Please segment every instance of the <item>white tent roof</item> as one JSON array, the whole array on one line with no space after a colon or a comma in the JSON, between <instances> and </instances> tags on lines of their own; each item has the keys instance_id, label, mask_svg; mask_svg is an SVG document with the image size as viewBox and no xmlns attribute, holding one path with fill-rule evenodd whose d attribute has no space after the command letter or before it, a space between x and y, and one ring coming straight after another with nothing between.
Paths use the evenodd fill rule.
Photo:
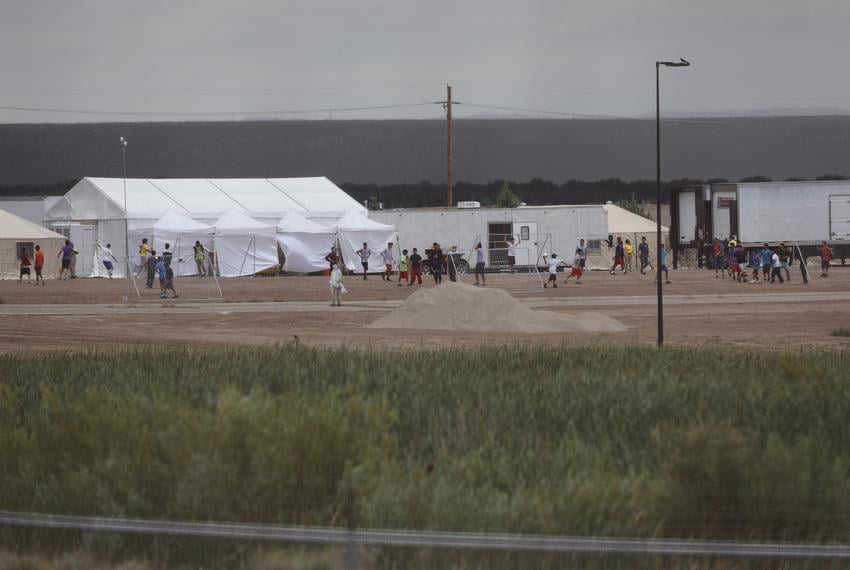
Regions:
<instances>
[{"instance_id":1,"label":"white tent roof","mask_svg":"<svg viewBox=\"0 0 850 570\"><path fill-rule=\"evenodd\" d=\"M287 178L269 179L269 181L301 206L314 217L338 217L349 211L367 212L366 208L355 200L325 177L314 177L310 178Z\"/></svg>"},{"instance_id":2,"label":"white tent roof","mask_svg":"<svg viewBox=\"0 0 850 570\"><path fill-rule=\"evenodd\" d=\"M230 210L219 218L213 225L217 234L267 234L273 236L276 232L274 226L262 223L240 212L234 210Z\"/></svg>"},{"instance_id":3,"label":"white tent roof","mask_svg":"<svg viewBox=\"0 0 850 570\"><path fill-rule=\"evenodd\" d=\"M394 231L396 228L392 225L386 225L370 219L358 212L354 211L350 211L339 219L336 226L340 231L370 231L374 230L381 231Z\"/></svg>"},{"instance_id":4,"label":"white tent roof","mask_svg":"<svg viewBox=\"0 0 850 570\"><path fill-rule=\"evenodd\" d=\"M641 216L613 204L606 204L604 207L607 213L609 234L626 233L655 233L657 229L656 222L647 218ZM668 227L661 225L662 234L669 231Z\"/></svg>"},{"instance_id":5,"label":"white tent roof","mask_svg":"<svg viewBox=\"0 0 850 570\"><path fill-rule=\"evenodd\" d=\"M333 234L335 230L331 228L318 224L308 219L298 212L290 211L281 219L277 225L277 231L281 233L299 233L322 234Z\"/></svg>"},{"instance_id":6,"label":"white tent roof","mask_svg":"<svg viewBox=\"0 0 850 570\"><path fill-rule=\"evenodd\" d=\"M0 239L13 239L21 241L31 241L47 239L65 239L65 236L47 229L4 210L0 209Z\"/></svg>"},{"instance_id":7,"label":"white tent roof","mask_svg":"<svg viewBox=\"0 0 850 570\"><path fill-rule=\"evenodd\" d=\"M216 219L231 210L259 218L279 219L288 211L299 211L310 217L338 217L349 211L366 212L365 208L325 177L312 178L270 179L126 179L126 215L124 194L125 182L123 178L83 178L56 204L46 212L45 219L49 221L123 219L125 215L131 219L158 219L169 211L179 212L195 218Z\"/></svg>"},{"instance_id":8,"label":"white tent roof","mask_svg":"<svg viewBox=\"0 0 850 570\"><path fill-rule=\"evenodd\" d=\"M205 235L214 233L214 227L194 220L189 217L174 211L168 211L158 221L153 224L152 229L154 233L160 232L178 234Z\"/></svg>"}]
</instances>

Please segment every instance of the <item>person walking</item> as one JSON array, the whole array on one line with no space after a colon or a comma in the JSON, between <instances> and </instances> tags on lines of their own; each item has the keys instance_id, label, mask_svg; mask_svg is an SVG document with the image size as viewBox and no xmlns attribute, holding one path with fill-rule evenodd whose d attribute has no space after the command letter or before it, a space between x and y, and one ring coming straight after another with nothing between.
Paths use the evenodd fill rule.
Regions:
<instances>
[{"instance_id":1,"label":"person walking","mask_svg":"<svg viewBox=\"0 0 850 570\"><path fill-rule=\"evenodd\" d=\"M751 252L750 259L752 267L752 275L751 284L760 283L759 275L761 271L761 267L762 259L760 251L755 250Z\"/></svg>"},{"instance_id":2,"label":"person walking","mask_svg":"<svg viewBox=\"0 0 850 570\"><path fill-rule=\"evenodd\" d=\"M640 263L640 273L645 274L646 267L649 265L649 251L650 253L649 245L647 241L645 236L641 238L641 242L638 247L638 252Z\"/></svg>"},{"instance_id":3,"label":"person walking","mask_svg":"<svg viewBox=\"0 0 850 570\"><path fill-rule=\"evenodd\" d=\"M178 296L174 287L174 274L173 269L171 265L165 264L165 259L163 259L163 263L165 266L166 277L165 286L165 292L171 290L173 294L173 298L177 298Z\"/></svg>"},{"instance_id":4,"label":"person walking","mask_svg":"<svg viewBox=\"0 0 850 570\"><path fill-rule=\"evenodd\" d=\"M70 271L70 266L73 248L70 241L66 239L64 245L57 254L57 258L61 256L61 267L60 276L63 281L68 279Z\"/></svg>"},{"instance_id":5,"label":"person walking","mask_svg":"<svg viewBox=\"0 0 850 570\"><path fill-rule=\"evenodd\" d=\"M625 264L624 273L632 271L633 267L633 261L634 249L629 239L626 239L623 247Z\"/></svg>"},{"instance_id":6,"label":"person walking","mask_svg":"<svg viewBox=\"0 0 850 570\"><path fill-rule=\"evenodd\" d=\"M71 251L71 257L69 267L70 279L77 279L76 272L76 263L79 252L74 243L72 241L71 246L72 250Z\"/></svg>"},{"instance_id":7,"label":"person walking","mask_svg":"<svg viewBox=\"0 0 850 570\"><path fill-rule=\"evenodd\" d=\"M580 239L579 245L576 250L576 252L580 257L580 266L583 272L586 268L587 250L584 239Z\"/></svg>"},{"instance_id":8,"label":"person walking","mask_svg":"<svg viewBox=\"0 0 850 570\"><path fill-rule=\"evenodd\" d=\"M356 252L360 259L363 270L363 280L367 280L368 269L369 265L369 259L372 254L367 242L364 242L362 248Z\"/></svg>"},{"instance_id":9,"label":"person walking","mask_svg":"<svg viewBox=\"0 0 850 570\"><path fill-rule=\"evenodd\" d=\"M791 254L791 250L781 241L779 248L781 267L785 274L786 280L790 282L791 281L790 274Z\"/></svg>"},{"instance_id":10,"label":"person walking","mask_svg":"<svg viewBox=\"0 0 850 570\"><path fill-rule=\"evenodd\" d=\"M399 260L399 276L397 286L402 286L404 280L409 286L409 263L408 250L404 249L401 254Z\"/></svg>"},{"instance_id":11,"label":"person walking","mask_svg":"<svg viewBox=\"0 0 850 570\"><path fill-rule=\"evenodd\" d=\"M160 299L166 299L166 289L165 285L166 279L166 268L164 262L161 257L154 257L153 252L149 257L153 260L153 264L156 274L158 275L160 287ZM152 280L149 273L148 280L152 282ZM150 263L148 265L150 268Z\"/></svg>"},{"instance_id":12,"label":"person walking","mask_svg":"<svg viewBox=\"0 0 850 570\"><path fill-rule=\"evenodd\" d=\"M665 283L670 284L671 282L669 275L669 269L667 265L668 252L666 248L666 244L661 243L661 249L659 252L659 265L660 271L664 273L665 279ZM655 277L654 283L658 281L658 276Z\"/></svg>"},{"instance_id":13,"label":"person walking","mask_svg":"<svg viewBox=\"0 0 850 570\"><path fill-rule=\"evenodd\" d=\"M480 276L480 285L486 286L486 281L484 269L485 269L485 255L480 242L476 244L474 253L475 255L475 268L474 272L475 278L475 285L478 286Z\"/></svg>"},{"instance_id":14,"label":"person walking","mask_svg":"<svg viewBox=\"0 0 850 570\"><path fill-rule=\"evenodd\" d=\"M820 250L821 262L822 270L821 277L828 277L829 270L830 266L830 262L832 258L832 250L828 245L827 241L823 241Z\"/></svg>"},{"instance_id":15,"label":"person walking","mask_svg":"<svg viewBox=\"0 0 850 570\"><path fill-rule=\"evenodd\" d=\"M35 245L34 263L34 267L35 271L36 279L35 285L38 285L40 280L43 287L45 284L44 279L42 274L43 268L45 261L44 254L41 250L40 245Z\"/></svg>"},{"instance_id":16,"label":"person walking","mask_svg":"<svg viewBox=\"0 0 850 570\"><path fill-rule=\"evenodd\" d=\"M412 286L416 280L420 286L422 283L422 274L421 269L422 257L418 252L417 248L413 248L410 257L410 278L408 286Z\"/></svg>"},{"instance_id":17,"label":"person walking","mask_svg":"<svg viewBox=\"0 0 850 570\"><path fill-rule=\"evenodd\" d=\"M771 277L770 282L774 284L777 278L778 278L780 284L784 283L781 270L782 266L781 258L778 252L774 251L771 258Z\"/></svg>"},{"instance_id":18,"label":"person walking","mask_svg":"<svg viewBox=\"0 0 850 570\"><path fill-rule=\"evenodd\" d=\"M433 277L434 277L435 284L442 284L443 260L443 253L438 243L434 242L429 258L429 263Z\"/></svg>"},{"instance_id":19,"label":"person walking","mask_svg":"<svg viewBox=\"0 0 850 570\"><path fill-rule=\"evenodd\" d=\"M393 250L393 243L389 242L387 246L381 253L382 259L384 263L385 267L385 271L382 275L382 280L391 281L391 277L393 272L395 261Z\"/></svg>"},{"instance_id":20,"label":"person walking","mask_svg":"<svg viewBox=\"0 0 850 570\"><path fill-rule=\"evenodd\" d=\"M150 250L148 255L146 257L146 269L147 273L146 278L146 288L152 288L154 280L157 275L157 268L158 262L162 258L157 258L155 250Z\"/></svg>"},{"instance_id":21,"label":"person walking","mask_svg":"<svg viewBox=\"0 0 850 570\"><path fill-rule=\"evenodd\" d=\"M763 283L767 283L771 272L771 266L772 252L770 248L768 243L764 243L764 248L760 251Z\"/></svg>"},{"instance_id":22,"label":"person walking","mask_svg":"<svg viewBox=\"0 0 850 570\"><path fill-rule=\"evenodd\" d=\"M166 243L164 246L164 250L162 254L163 261L167 267L165 268L171 267L173 257L173 253L170 249L170 243Z\"/></svg>"},{"instance_id":23,"label":"person walking","mask_svg":"<svg viewBox=\"0 0 850 570\"><path fill-rule=\"evenodd\" d=\"M623 242L621 237L617 237L614 256L614 262L610 271L611 276L615 274L615 270L618 266L622 268L624 275L626 272L624 257L624 247Z\"/></svg>"},{"instance_id":24,"label":"person walking","mask_svg":"<svg viewBox=\"0 0 850 570\"><path fill-rule=\"evenodd\" d=\"M193 247L193 253L196 266L198 272L197 277L206 277L207 273L205 266L205 249L199 240L195 240L197 241Z\"/></svg>"},{"instance_id":25,"label":"person walking","mask_svg":"<svg viewBox=\"0 0 850 570\"><path fill-rule=\"evenodd\" d=\"M331 293L331 306L341 306L341 296L347 292L344 286L343 281L343 272L338 264L332 264L329 285Z\"/></svg>"},{"instance_id":26,"label":"person walking","mask_svg":"<svg viewBox=\"0 0 850 570\"><path fill-rule=\"evenodd\" d=\"M134 276L138 276L142 270L146 269L147 265L147 259L150 250L147 238L143 238L139 247L139 263L134 270Z\"/></svg>"},{"instance_id":27,"label":"person walking","mask_svg":"<svg viewBox=\"0 0 850 570\"><path fill-rule=\"evenodd\" d=\"M22 279L25 274L28 279L28 284L31 283L31 261L28 253L26 247L21 247L18 257L20 262L20 266L19 283L22 283Z\"/></svg>"},{"instance_id":28,"label":"person walking","mask_svg":"<svg viewBox=\"0 0 850 570\"><path fill-rule=\"evenodd\" d=\"M715 273L715 278L719 278L719 272L723 269L724 261L723 252L723 248L721 243L719 239L715 237L713 241L712 252L712 263Z\"/></svg>"}]
</instances>

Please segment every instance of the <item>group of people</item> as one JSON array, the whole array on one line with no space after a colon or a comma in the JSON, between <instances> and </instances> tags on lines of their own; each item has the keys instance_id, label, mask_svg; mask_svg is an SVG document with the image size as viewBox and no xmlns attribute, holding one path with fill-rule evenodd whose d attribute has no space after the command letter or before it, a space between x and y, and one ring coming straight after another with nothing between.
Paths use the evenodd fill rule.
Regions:
<instances>
[{"instance_id":1,"label":"group of people","mask_svg":"<svg viewBox=\"0 0 850 570\"><path fill-rule=\"evenodd\" d=\"M708 256L708 268L714 270L716 279L722 277L745 283L783 283L791 280L790 267L792 263L792 250L783 243L772 248L767 242L761 248L746 248L733 237L723 240L716 238L712 241L710 254ZM832 251L827 242L823 241L819 249L822 265L821 277L827 277L832 256ZM809 281L805 265L800 264L801 276L805 284Z\"/></svg>"}]
</instances>

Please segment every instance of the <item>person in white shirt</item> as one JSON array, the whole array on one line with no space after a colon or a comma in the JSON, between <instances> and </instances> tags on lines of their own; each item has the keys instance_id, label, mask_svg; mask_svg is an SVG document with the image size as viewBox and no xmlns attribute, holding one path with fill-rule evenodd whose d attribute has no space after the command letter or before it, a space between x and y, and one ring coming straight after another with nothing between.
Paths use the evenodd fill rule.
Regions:
<instances>
[{"instance_id":1,"label":"person in white shirt","mask_svg":"<svg viewBox=\"0 0 850 570\"><path fill-rule=\"evenodd\" d=\"M550 258L546 261L546 257L544 254L544 260L548 265L548 274L549 272L548 282L544 283L544 288L548 287L548 283L552 283L553 288L557 288L557 269L563 262L557 258L557 254L552 253Z\"/></svg>"},{"instance_id":2,"label":"person in white shirt","mask_svg":"<svg viewBox=\"0 0 850 570\"><path fill-rule=\"evenodd\" d=\"M382 280L391 281L391 277L393 270L395 262L392 243L388 243L387 246L381 253L382 258L385 265L385 272L382 276Z\"/></svg>"},{"instance_id":3,"label":"person in white shirt","mask_svg":"<svg viewBox=\"0 0 850 570\"><path fill-rule=\"evenodd\" d=\"M369 259L371 256L371 251L366 241L361 249L356 251L356 254L361 258L361 264L363 268L363 280L367 280L368 267L369 263Z\"/></svg>"},{"instance_id":4,"label":"person in white shirt","mask_svg":"<svg viewBox=\"0 0 850 570\"><path fill-rule=\"evenodd\" d=\"M774 283L777 277L779 279L780 285L784 283L781 270L782 270L782 261L778 253L774 251L771 258L771 283Z\"/></svg>"},{"instance_id":5,"label":"person in white shirt","mask_svg":"<svg viewBox=\"0 0 850 570\"><path fill-rule=\"evenodd\" d=\"M514 273L514 269L516 257L515 251L516 249L515 243L513 237L508 237L507 242L507 259L510 273Z\"/></svg>"},{"instance_id":6,"label":"person in white shirt","mask_svg":"<svg viewBox=\"0 0 850 570\"><path fill-rule=\"evenodd\" d=\"M113 275L114 263L117 263L111 250L111 244L108 243L105 247L100 244L100 242L97 242L98 250L98 256L106 269L108 273L108 277L111 279Z\"/></svg>"}]
</instances>

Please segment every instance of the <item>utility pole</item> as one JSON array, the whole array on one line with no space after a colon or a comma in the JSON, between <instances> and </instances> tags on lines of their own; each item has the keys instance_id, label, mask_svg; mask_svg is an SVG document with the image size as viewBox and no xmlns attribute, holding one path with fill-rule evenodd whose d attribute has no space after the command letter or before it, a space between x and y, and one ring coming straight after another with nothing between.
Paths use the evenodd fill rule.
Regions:
<instances>
[{"instance_id":1,"label":"utility pole","mask_svg":"<svg viewBox=\"0 0 850 570\"><path fill-rule=\"evenodd\" d=\"M444 104L444 108L446 112L447 122L447 205L450 209L453 205L453 130L452 107L452 89L451 85L447 84L447 98Z\"/></svg>"}]
</instances>

